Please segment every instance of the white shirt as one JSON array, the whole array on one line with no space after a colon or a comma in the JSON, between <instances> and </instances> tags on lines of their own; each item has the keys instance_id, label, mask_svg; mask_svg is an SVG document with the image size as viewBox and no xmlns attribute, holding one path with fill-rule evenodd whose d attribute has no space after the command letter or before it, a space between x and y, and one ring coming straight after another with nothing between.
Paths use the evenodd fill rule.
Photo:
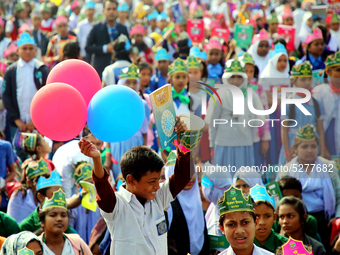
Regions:
<instances>
[{"instance_id":1,"label":"white shirt","mask_svg":"<svg viewBox=\"0 0 340 255\"><path fill-rule=\"evenodd\" d=\"M121 186L118 192L115 193L117 201L112 213L107 213L101 210L101 213L107 224L112 240L110 254L115 255L123 254L134 255L144 254L151 255L167 255L168 253L166 226L164 212L164 210L173 199L169 186L169 182L167 179L160 187L156 194L155 198L146 202L144 206L138 201L135 195L131 193Z\"/></svg>"},{"instance_id":2,"label":"white shirt","mask_svg":"<svg viewBox=\"0 0 340 255\"><path fill-rule=\"evenodd\" d=\"M75 169L75 166L78 162L83 161L93 164L92 159L82 154L79 148L78 144L79 140L75 140L67 143L61 146L55 153L53 157L52 161L56 169L61 176L62 180L62 184L67 198L71 197L75 192L75 180L73 176L73 173Z\"/></svg>"},{"instance_id":3,"label":"white shirt","mask_svg":"<svg viewBox=\"0 0 340 255\"><path fill-rule=\"evenodd\" d=\"M86 18L78 23L77 28L77 37L80 45L82 58L86 56L86 51L85 49L87 38L88 35L92 26L92 23Z\"/></svg>"},{"instance_id":4,"label":"white shirt","mask_svg":"<svg viewBox=\"0 0 340 255\"><path fill-rule=\"evenodd\" d=\"M33 59L27 63L20 58L18 64L16 73L17 93L17 100L20 114L20 118L23 122L28 123L31 119L30 110L31 102L37 90L34 80L35 59Z\"/></svg>"},{"instance_id":5,"label":"white shirt","mask_svg":"<svg viewBox=\"0 0 340 255\"><path fill-rule=\"evenodd\" d=\"M105 82L106 86L111 85L115 85L118 81L115 80L115 76L114 69L117 68L122 68L122 69L131 65L131 63L125 60L120 60L106 67L105 68L102 74L102 80Z\"/></svg>"},{"instance_id":6,"label":"white shirt","mask_svg":"<svg viewBox=\"0 0 340 255\"><path fill-rule=\"evenodd\" d=\"M68 25L70 29L71 30L75 29L77 26L78 19L78 15L76 15L73 11L72 14L70 16L69 20Z\"/></svg>"},{"instance_id":7,"label":"white shirt","mask_svg":"<svg viewBox=\"0 0 340 255\"><path fill-rule=\"evenodd\" d=\"M71 242L66 238L65 241L64 246L62 251L62 255L75 255L74 250L73 250ZM45 255L55 255L55 253L49 249L49 248L44 242L43 244L43 250Z\"/></svg>"},{"instance_id":8,"label":"white shirt","mask_svg":"<svg viewBox=\"0 0 340 255\"><path fill-rule=\"evenodd\" d=\"M254 249L253 250L252 255L272 255L275 253L272 253L262 248L258 247L254 244L252 245L254 245ZM236 255L231 246L230 245L227 249L220 253L218 254L221 255Z\"/></svg>"},{"instance_id":9,"label":"white shirt","mask_svg":"<svg viewBox=\"0 0 340 255\"><path fill-rule=\"evenodd\" d=\"M11 19L10 21L6 22L5 31L7 33L12 33L12 32L14 28L14 23ZM23 20L19 19L18 21L19 27L17 28L18 30L21 26L22 25L25 23Z\"/></svg>"},{"instance_id":10,"label":"white shirt","mask_svg":"<svg viewBox=\"0 0 340 255\"><path fill-rule=\"evenodd\" d=\"M0 43L0 58L1 60L4 56L3 55L4 51L8 46L11 42L11 40L9 38L5 37Z\"/></svg>"}]
</instances>

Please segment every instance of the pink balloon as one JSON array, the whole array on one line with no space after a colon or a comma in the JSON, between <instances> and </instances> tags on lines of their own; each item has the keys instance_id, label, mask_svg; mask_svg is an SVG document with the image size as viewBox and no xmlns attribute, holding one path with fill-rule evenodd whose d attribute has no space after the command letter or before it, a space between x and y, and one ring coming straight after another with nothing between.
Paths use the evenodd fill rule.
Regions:
<instances>
[{"instance_id":1,"label":"pink balloon","mask_svg":"<svg viewBox=\"0 0 340 255\"><path fill-rule=\"evenodd\" d=\"M101 81L99 76L95 69L91 65L84 61L76 59L69 59L61 62L54 67L49 74L47 78L47 85L51 83L59 82L68 84L72 86L78 90L83 97L87 106L94 94L101 89Z\"/></svg>"},{"instance_id":2,"label":"pink balloon","mask_svg":"<svg viewBox=\"0 0 340 255\"><path fill-rule=\"evenodd\" d=\"M81 94L74 88L68 84L60 83L52 83L47 86L45 86L38 90L32 100L30 111L33 123L39 132L50 139L57 141L67 141L79 135L86 123L87 117L87 106Z\"/></svg>"}]
</instances>

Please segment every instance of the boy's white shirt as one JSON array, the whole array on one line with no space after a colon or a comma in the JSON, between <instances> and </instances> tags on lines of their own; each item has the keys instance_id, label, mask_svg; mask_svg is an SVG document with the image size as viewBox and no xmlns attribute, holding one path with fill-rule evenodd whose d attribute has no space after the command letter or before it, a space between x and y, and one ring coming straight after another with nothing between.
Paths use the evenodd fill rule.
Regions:
<instances>
[{"instance_id":1,"label":"boy's white shirt","mask_svg":"<svg viewBox=\"0 0 340 255\"><path fill-rule=\"evenodd\" d=\"M165 255L167 254L167 232L164 233L164 225L165 219L164 210L174 198L170 192L169 181L167 180L162 184L156 194L155 198L146 202L144 206L139 202L136 196L122 187L119 191L115 193L117 202L112 213L107 213L102 210L100 210L107 224L112 240L110 254L126 254L133 255L146 254L150 255L154 254Z\"/></svg>"},{"instance_id":2,"label":"boy's white shirt","mask_svg":"<svg viewBox=\"0 0 340 255\"><path fill-rule=\"evenodd\" d=\"M253 250L252 255L273 255L274 253L268 251L262 248L258 247L254 244L252 245L254 245L254 249ZM231 246L228 247L228 248L220 253L218 254L221 255L236 255Z\"/></svg>"}]
</instances>

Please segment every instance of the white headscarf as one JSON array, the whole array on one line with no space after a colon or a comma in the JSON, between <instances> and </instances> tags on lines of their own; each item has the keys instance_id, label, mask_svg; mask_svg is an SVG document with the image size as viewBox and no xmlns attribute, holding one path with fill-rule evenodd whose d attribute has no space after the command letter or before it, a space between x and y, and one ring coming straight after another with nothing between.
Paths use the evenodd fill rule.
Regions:
<instances>
[{"instance_id":1,"label":"white headscarf","mask_svg":"<svg viewBox=\"0 0 340 255\"><path fill-rule=\"evenodd\" d=\"M116 84L119 85L125 85L125 83L127 79L119 79L118 83ZM140 83L139 79L135 79L137 80L137 86L136 91L138 92L140 87Z\"/></svg>"},{"instance_id":2,"label":"white headscarf","mask_svg":"<svg viewBox=\"0 0 340 255\"><path fill-rule=\"evenodd\" d=\"M240 179L247 183L250 188L254 187L257 184L261 185L259 186L264 186L261 176L256 170L248 169L243 169L241 168L236 171L236 172L233 179L233 185L235 186L238 179Z\"/></svg>"},{"instance_id":3,"label":"white headscarf","mask_svg":"<svg viewBox=\"0 0 340 255\"><path fill-rule=\"evenodd\" d=\"M300 31L298 36L299 36L301 43L304 43L307 37L307 35L312 33L312 30L307 24L308 19L312 17L313 16L312 12L306 12L303 17Z\"/></svg>"},{"instance_id":4,"label":"white headscarf","mask_svg":"<svg viewBox=\"0 0 340 255\"><path fill-rule=\"evenodd\" d=\"M270 85L277 86L282 85L286 85L290 86L291 83L289 77L289 59L287 54L285 53L277 53L270 59L268 63L260 77L259 84L261 84L266 92L270 90ZM283 72L277 70L277 65L279 58L284 54L287 58L287 65Z\"/></svg>"},{"instance_id":5,"label":"white headscarf","mask_svg":"<svg viewBox=\"0 0 340 255\"><path fill-rule=\"evenodd\" d=\"M269 51L267 55L263 57L258 55L257 51L260 41L257 41L257 42L251 45L247 52L251 55L255 63L259 70L259 76L261 75L268 62L270 58L270 56Z\"/></svg>"},{"instance_id":6,"label":"white headscarf","mask_svg":"<svg viewBox=\"0 0 340 255\"><path fill-rule=\"evenodd\" d=\"M204 244L204 233L205 223L204 219L202 203L198 184L197 175L196 180L194 186L189 190L183 190L176 196L179 202L183 211L186 220L189 233L190 247L190 253L194 255L199 254ZM165 178L168 179L174 172L175 165L165 167ZM173 219L173 215L171 203L167 211L169 223L170 227Z\"/></svg>"}]
</instances>

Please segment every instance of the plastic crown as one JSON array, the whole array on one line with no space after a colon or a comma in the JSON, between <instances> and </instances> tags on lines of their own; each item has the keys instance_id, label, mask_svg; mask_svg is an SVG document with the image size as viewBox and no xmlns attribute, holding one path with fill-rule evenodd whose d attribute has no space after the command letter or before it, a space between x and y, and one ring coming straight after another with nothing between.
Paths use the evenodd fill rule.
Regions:
<instances>
[{"instance_id":1,"label":"plastic crown","mask_svg":"<svg viewBox=\"0 0 340 255\"><path fill-rule=\"evenodd\" d=\"M14 44L16 43L11 43L5 51L4 49L4 57L7 58L7 56L11 54L12 53L17 52L17 48L18 49L16 45Z\"/></svg>"},{"instance_id":2,"label":"plastic crown","mask_svg":"<svg viewBox=\"0 0 340 255\"><path fill-rule=\"evenodd\" d=\"M156 61L165 60L171 61L171 57L169 53L167 53L167 52L164 48L160 48L156 53L155 58Z\"/></svg>"},{"instance_id":3,"label":"plastic crown","mask_svg":"<svg viewBox=\"0 0 340 255\"><path fill-rule=\"evenodd\" d=\"M154 3L153 3L155 7L161 3L163 3L163 1L161 0L154 0Z\"/></svg>"},{"instance_id":4,"label":"plastic crown","mask_svg":"<svg viewBox=\"0 0 340 255\"><path fill-rule=\"evenodd\" d=\"M61 208L67 210L66 200L66 196L62 189L58 189L60 190L53 192L53 195L50 200L46 197L44 202L42 206L42 210L45 211L46 209L53 208Z\"/></svg>"},{"instance_id":5,"label":"plastic crown","mask_svg":"<svg viewBox=\"0 0 340 255\"><path fill-rule=\"evenodd\" d=\"M299 130L296 135L296 138L302 140L307 141L314 140L316 136L315 135L315 127L311 124L306 124L308 125L299 128Z\"/></svg>"},{"instance_id":6,"label":"plastic crown","mask_svg":"<svg viewBox=\"0 0 340 255\"><path fill-rule=\"evenodd\" d=\"M232 185L229 189L224 192L224 196L220 198L218 202L220 214L220 216L232 212L245 211L254 212L251 197L245 198L241 190L236 188Z\"/></svg>"},{"instance_id":7,"label":"plastic crown","mask_svg":"<svg viewBox=\"0 0 340 255\"><path fill-rule=\"evenodd\" d=\"M78 1L77 0L75 1L70 5L72 11L74 8L80 7L80 5Z\"/></svg>"},{"instance_id":8,"label":"plastic crown","mask_svg":"<svg viewBox=\"0 0 340 255\"><path fill-rule=\"evenodd\" d=\"M190 51L189 56L191 56L203 59L205 62L207 59L207 55L205 51L203 52L201 52L199 48L195 46L194 46L190 48Z\"/></svg>"},{"instance_id":9,"label":"plastic crown","mask_svg":"<svg viewBox=\"0 0 340 255\"><path fill-rule=\"evenodd\" d=\"M274 196L269 195L267 192L266 188L257 184L252 188L250 190L250 195L254 201L254 202L261 201L266 201L270 203L273 207L275 211L275 200Z\"/></svg>"},{"instance_id":10,"label":"plastic crown","mask_svg":"<svg viewBox=\"0 0 340 255\"><path fill-rule=\"evenodd\" d=\"M54 22L57 27L60 23L66 23L67 25L68 21L67 18L65 16L61 15L59 16L58 16Z\"/></svg>"},{"instance_id":11,"label":"plastic crown","mask_svg":"<svg viewBox=\"0 0 340 255\"><path fill-rule=\"evenodd\" d=\"M286 19L288 17L294 17L294 16L291 10L287 9L289 10L285 10L282 15L282 20Z\"/></svg>"},{"instance_id":12,"label":"plastic crown","mask_svg":"<svg viewBox=\"0 0 340 255\"><path fill-rule=\"evenodd\" d=\"M287 54L287 51L283 44L279 43L277 43L274 48L274 50L270 51L270 58L271 58L277 54L282 53Z\"/></svg>"},{"instance_id":13,"label":"plastic crown","mask_svg":"<svg viewBox=\"0 0 340 255\"><path fill-rule=\"evenodd\" d=\"M138 24L131 28L130 35L141 34L143 35L144 33L144 27L142 25Z\"/></svg>"},{"instance_id":14,"label":"plastic crown","mask_svg":"<svg viewBox=\"0 0 340 255\"><path fill-rule=\"evenodd\" d=\"M20 37L17 41L17 46L20 47L20 46L30 44L35 45L35 41L33 37L31 37L29 33L25 32L23 32L20 36Z\"/></svg>"},{"instance_id":15,"label":"plastic crown","mask_svg":"<svg viewBox=\"0 0 340 255\"><path fill-rule=\"evenodd\" d=\"M37 191L42 189L45 188L54 186L58 186L62 187L62 183L61 178L59 174L55 169L54 171L52 171L49 178L45 178L44 176L39 177L39 179L36 186L37 186Z\"/></svg>"},{"instance_id":16,"label":"plastic crown","mask_svg":"<svg viewBox=\"0 0 340 255\"><path fill-rule=\"evenodd\" d=\"M201 61L197 59L199 58L193 56L189 56L187 59L187 64L188 68L196 68L201 69Z\"/></svg>"},{"instance_id":17,"label":"plastic crown","mask_svg":"<svg viewBox=\"0 0 340 255\"><path fill-rule=\"evenodd\" d=\"M315 40L319 39L323 39L323 36L321 30L318 28L316 28L313 33L314 34L311 34L307 35L307 37L305 43L307 45L308 45Z\"/></svg>"},{"instance_id":18,"label":"plastic crown","mask_svg":"<svg viewBox=\"0 0 340 255\"><path fill-rule=\"evenodd\" d=\"M269 41L270 39L268 32L266 30L262 29L259 33L259 34L254 35L252 40L252 44L253 44L259 41Z\"/></svg>"},{"instance_id":19,"label":"plastic crown","mask_svg":"<svg viewBox=\"0 0 340 255\"><path fill-rule=\"evenodd\" d=\"M123 11L128 12L129 10L129 5L126 3L123 4L118 6L117 11Z\"/></svg>"}]
</instances>

